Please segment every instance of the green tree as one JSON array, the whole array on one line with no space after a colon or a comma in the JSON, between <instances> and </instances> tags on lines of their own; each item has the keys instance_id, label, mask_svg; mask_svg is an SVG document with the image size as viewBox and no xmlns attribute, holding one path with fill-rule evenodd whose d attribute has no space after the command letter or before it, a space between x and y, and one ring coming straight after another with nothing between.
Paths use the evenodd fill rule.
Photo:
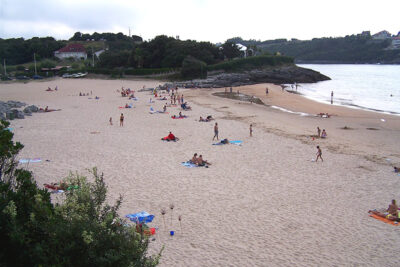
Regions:
<instances>
[{"instance_id":1,"label":"green tree","mask_svg":"<svg viewBox=\"0 0 400 267\"><path fill-rule=\"evenodd\" d=\"M186 79L205 78L207 77L207 65L206 63L195 58L191 56L187 56L184 60L182 64L181 74L182 78Z\"/></svg>"},{"instance_id":2,"label":"green tree","mask_svg":"<svg viewBox=\"0 0 400 267\"><path fill-rule=\"evenodd\" d=\"M223 55L227 58L229 59L233 59L233 58L241 56L240 55L240 51L238 47L237 47L235 43L227 41L222 46Z\"/></svg>"}]
</instances>

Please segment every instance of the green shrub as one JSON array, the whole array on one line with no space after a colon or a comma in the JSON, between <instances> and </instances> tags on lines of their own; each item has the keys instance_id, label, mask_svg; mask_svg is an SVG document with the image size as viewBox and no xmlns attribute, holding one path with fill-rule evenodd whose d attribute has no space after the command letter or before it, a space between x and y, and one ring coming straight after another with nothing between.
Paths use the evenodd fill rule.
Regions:
<instances>
[{"instance_id":1,"label":"green shrub","mask_svg":"<svg viewBox=\"0 0 400 267\"><path fill-rule=\"evenodd\" d=\"M244 70L248 70L272 66L276 66L286 64L291 64L294 62L292 58L284 56L276 56L265 55L261 56L258 56L245 58L241 59L237 59L213 65L208 65L207 70L211 71L216 70L233 71Z\"/></svg>"},{"instance_id":2,"label":"green shrub","mask_svg":"<svg viewBox=\"0 0 400 267\"><path fill-rule=\"evenodd\" d=\"M184 60L182 64L181 75L183 79L207 78L207 65L205 62L198 60L195 58L191 56L187 56Z\"/></svg>"}]
</instances>

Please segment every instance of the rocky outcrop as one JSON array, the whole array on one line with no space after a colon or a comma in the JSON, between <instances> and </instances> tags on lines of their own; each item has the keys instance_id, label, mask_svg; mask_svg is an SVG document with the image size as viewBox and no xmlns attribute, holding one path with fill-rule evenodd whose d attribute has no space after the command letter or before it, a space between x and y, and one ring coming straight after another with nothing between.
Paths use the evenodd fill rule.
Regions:
<instances>
[{"instance_id":1,"label":"rocky outcrop","mask_svg":"<svg viewBox=\"0 0 400 267\"><path fill-rule=\"evenodd\" d=\"M239 73L227 73L213 74L209 75L207 79L203 79L181 82L174 83L175 86L190 88L216 88L236 86L257 84L262 83L289 84L287 83L312 83L326 80L330 80L330 78L316 71L309 69L299 67L294 65L280 67L267 69L246 71Z\"/></svg>"},{"instance_id":2,"label":"rocky outcrop","mask_svg":"<svg viewBox=\"0 0 400 267\"><path fill-rule=\"evenodd\" d=\"M33 112L38 112L39 108L37 106L33 105L26 107L23 111L18 109L26 106L26 104L22 102L16 101L8 101L6 102L0 101L0 119L3 120L24 119L26 115L30 116Z\"/></svg>"}]
</instances>

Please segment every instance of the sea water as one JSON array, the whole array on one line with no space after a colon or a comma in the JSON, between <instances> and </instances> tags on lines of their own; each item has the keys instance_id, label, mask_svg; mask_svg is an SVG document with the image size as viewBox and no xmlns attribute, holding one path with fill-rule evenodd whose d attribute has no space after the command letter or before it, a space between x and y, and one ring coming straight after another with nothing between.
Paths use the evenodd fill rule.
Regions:
<instances>
[{"instance_id":1,"label":"sea water","mask_svg":"<svg viewBox=\"0 0 400 267\"><path fill-rule=\"evenodd\" d=\"M299 66L317 71L333 79L312 84L299 84L298 88L298 92L303 94L306 97L321 102L330 103L331 93L333 90L333 104L346 106L400 115L400 65L367 65L345 64L300 64Z\"/></svg>"}]
</instances>

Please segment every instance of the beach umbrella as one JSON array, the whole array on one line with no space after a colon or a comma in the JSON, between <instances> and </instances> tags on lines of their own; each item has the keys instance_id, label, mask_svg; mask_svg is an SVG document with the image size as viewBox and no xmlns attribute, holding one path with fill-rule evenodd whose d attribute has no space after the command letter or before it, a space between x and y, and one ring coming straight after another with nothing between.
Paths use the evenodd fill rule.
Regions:
<instances>
[{"instance_id":1,"label":"beach umbrella","mask_svg":"<svg viewBox=\"0 0 400 267\"><path fill-rule=\"evenodd\" d=\"M148 223L153 221L154 215L149 214L148 212L142 211L141 212L125 215L127 216L125 217L130 219L130 221L137 223Z\"/></svg>"}]
</instances>

